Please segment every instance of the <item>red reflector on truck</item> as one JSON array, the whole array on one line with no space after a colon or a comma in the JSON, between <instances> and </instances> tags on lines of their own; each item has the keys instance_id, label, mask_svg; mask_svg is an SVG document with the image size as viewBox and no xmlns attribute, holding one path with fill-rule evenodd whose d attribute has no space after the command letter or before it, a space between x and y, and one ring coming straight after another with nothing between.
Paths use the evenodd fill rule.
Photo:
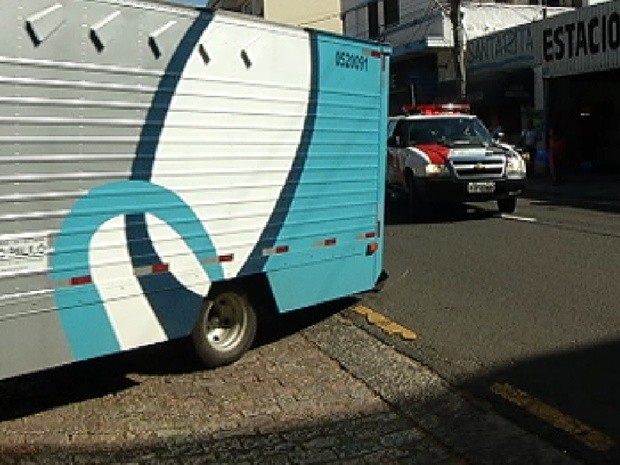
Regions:
<instances>
[{"instance_id":1,"label":"red reflector on truck","mask_svg":"<svg viewBox=\"0 0 620 465\"><path fill-rule=\"evenodd\" d=\"M327 238L329 239L320 240L315 242L314 245L316 247L325 247L332 246L336 245L338 239L334 238Z\"/></svg>"},{"instance_id":2,"label":"red reflector on truck","mask_svg":"<svg viewBox=\"0 0 620 465\"><path fill-rule=\"evenodd\" d=\"M375 58L381 58L382 54L380 51L376 50L367 49L363 49L362 51L362 55L367 56L369 56Z\"/></svg>"},{"instance_id":3,"label":"red reflector on truck","mask_svg":"<svg viewBox=\"0 0 620 465\"><path fill-rule=\"evenodd\" d=\"M168 272L169 270L169 264L163 263L158 264L152 265L152 273L161 273Z\"/></svg>"},{"instance_id":4,"label":"red reflector on truck","mask_svg":"<svg viewBox=\"0 0 620 465\"><path fill-rule=\"evenodd\" d=\"M278 246L273 248L269 248L263 249L263 253L262 251L263 256L265 256L285 253L289 251L289 246L285 245L283 246Z\"/></svg>"},{"instance_id":5,"label":"red reflector on truck","mask_svg":"<svg viewBox=\"0 0 620 465\"><path fill-rule=\"evenodd\" d=\"M234 261L234 254L230 253L231 254L227 254L211 257L209 257L203 260L204 262L205 263L210 265L220 263L226 262L230 262Z\"/></svg>"},{"instance_id":6,"label":"red reflector on truck","mask_svg":"<svg viewBox=\"0 0 620 465\"><path fill-rule=\"evenodd\" d=\"M72 286L83 285L92 283L92 278L89 274L84 276L76 277L71 278L70 283Z\"/></svg>"}]
</instances>

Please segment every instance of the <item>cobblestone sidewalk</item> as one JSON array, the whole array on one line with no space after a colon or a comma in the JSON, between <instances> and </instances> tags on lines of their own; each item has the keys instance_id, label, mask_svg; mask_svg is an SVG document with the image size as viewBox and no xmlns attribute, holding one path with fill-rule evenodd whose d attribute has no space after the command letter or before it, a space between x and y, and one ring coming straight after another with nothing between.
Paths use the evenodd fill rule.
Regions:
<instances>
[{"instance_id":1,"label":"cobblestone sidewalk","mask_svg":"<svg viewBox=\"0 0 620 465\"><path fill-rule=\"evenodd\" d=\"M155 463L159 464L194 463L384 463L461 464L441 445L415 426L409 418L395 412L362 382L351 375L300 332L284 339L256 349L235 365L211 371L203 371L189 363L181 373L144 373L157 364L147 360L173 356L162 347L143 350L135 360L132 356L63 369L0 383L0 406L3 420L0 424L0 463ZM183 349L175 348L178 357L186 355ZM139 367L136 372L126 363Z\"/></svg>"},{"instance_id":2,"label":"cobblestone sidewalk","mask_svg":"<svg viewBox=\"0 0 620 465\"><path fill-rule=\"evenodd\" d=\"M188 349L180 345L159 346L116 357L0 382L0 463L65 464L100 463L167 464L392 463L450 465L473 463L557 464L572 463L567 457L491 414L478 411L452 392L432 373L388 347L337 314L302 331L253 350L236 365L206 372L192 361Z\"/></svg>"}]
</instances>

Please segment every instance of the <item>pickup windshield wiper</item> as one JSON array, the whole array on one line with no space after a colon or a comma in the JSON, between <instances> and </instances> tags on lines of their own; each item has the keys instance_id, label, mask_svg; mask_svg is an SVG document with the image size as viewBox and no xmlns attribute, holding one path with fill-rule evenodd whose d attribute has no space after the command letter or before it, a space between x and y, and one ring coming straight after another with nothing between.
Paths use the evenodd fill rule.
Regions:
<instances>
[{"instance_id":1,"label":"pickup windshield wiper","mask_svg":"<svg viewBox=\"0 0 620 465\"><path fill-rule=\"evenodd\" d=\"M485 147L485 145L482 141L474 139L456 139L452 141L451 140L451 145L454 146L458 146L481 147Z\"/></svg>"},{"instance_id":2,"label":"pickup windshield wiper","mask_svg":"<svg viewBox=\"0 0 620 465\"><path fill-rule=\"evenodd\" d=\"M501 153L503 154L505 150L504 149L503 147L496 143L491 143L490 145L486 146L487 152L493 153L494 154Z\"/></svg>"}]
</instances>

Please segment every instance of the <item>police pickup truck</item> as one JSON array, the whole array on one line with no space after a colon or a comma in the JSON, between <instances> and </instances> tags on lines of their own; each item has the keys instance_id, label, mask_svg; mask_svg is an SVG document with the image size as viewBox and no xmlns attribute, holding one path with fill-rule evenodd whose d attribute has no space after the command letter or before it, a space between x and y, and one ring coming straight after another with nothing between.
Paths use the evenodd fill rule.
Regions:
<instances>
[{"instance_id":1,"label":"police pickup truck","mask_svg":"<svg viewBox=\"0 0 620 465\"><path fill-rule=\"evenodd\" d=\"M410 213L415 216L423 205L437 202L454 203L495 200L501 213L513 213L516 208L517 197L524 192L526 175L525 161L514 148L495 139L481 121L469 112L469 104L430 104L402 107L406 114L390 118L388 128L388 166L387 181L389 190L405 195Z\"/></svg>"}]
</instances>

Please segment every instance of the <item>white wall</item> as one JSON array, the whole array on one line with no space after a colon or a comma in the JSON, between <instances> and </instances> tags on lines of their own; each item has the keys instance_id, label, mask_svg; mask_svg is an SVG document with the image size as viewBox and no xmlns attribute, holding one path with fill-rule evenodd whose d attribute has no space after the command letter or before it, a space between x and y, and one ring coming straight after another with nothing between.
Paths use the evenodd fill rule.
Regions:
<instances>
[{"instance_id":1,"label":"white wall","mask_svg":"<svg viewBox=\"0 0 620 465\"><path fill-rule=\"evenodd\" d=\"M447 40L451 40L447 34L440 4L434 0L399 0L399 23L389 28L385 28L383 14L383 1L379 0L379 29L383 39L393 46L403 45L411 42L424 41L430 36L433 42L443 43ZM368 0L341 0L342 10L345 15L344 22L344 31L346 35L363 38L368 38L368 17L367 8Z\"/></svg>"},{"instance_id":2,"label":"white wall","mask_svg":"<svg viewBox=\"0 0 620 465\"><path fill-rule=\"evenodd\" d=\"M306 27L330 31L337 33L342 33L342 22L340 18L340 0L317 0L298 2L300 1L282 0L264 0L264 17L269 20L301 27Z\"/></svg>"}]
</instances>

